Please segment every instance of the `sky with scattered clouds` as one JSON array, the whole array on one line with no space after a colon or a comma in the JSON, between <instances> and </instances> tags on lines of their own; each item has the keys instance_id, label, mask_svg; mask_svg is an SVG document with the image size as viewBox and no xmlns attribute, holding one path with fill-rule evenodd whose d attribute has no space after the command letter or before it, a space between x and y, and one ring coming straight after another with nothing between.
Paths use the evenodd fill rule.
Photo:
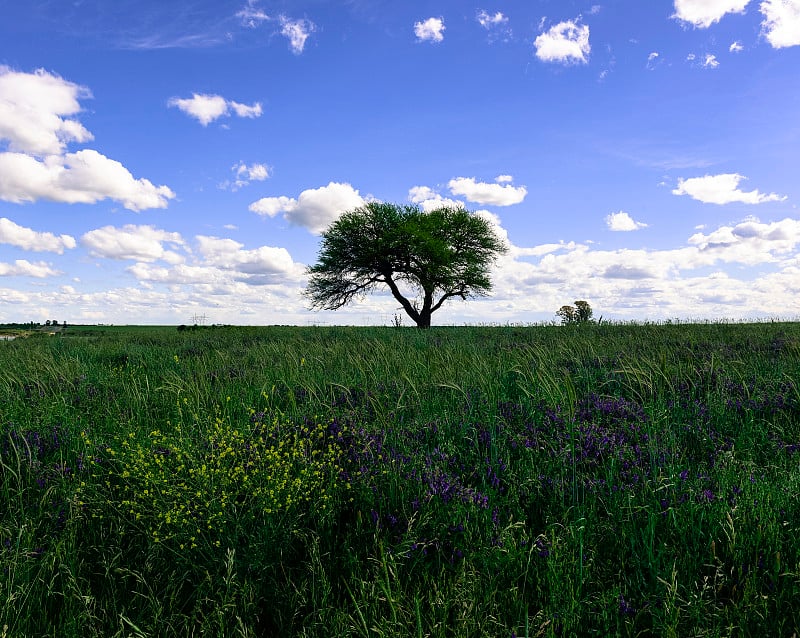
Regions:
<instances>
[{"instance_id":1,"label":"sky with scattered clouds","mask_svg":"<svg viewBox=\"0 0 800 638\"><path fill-rule=\"evenodd\" d=\"M617 0L608 3L553 0L466 3L462 0L173 0L164 3L147 0L0 0L0 323L55 320L73 323L182 324L203 316L208 324L390 324L400 309L388 293L375 294L336 312L311 312L302 296L308 266L316 262L321 232L342 213L374 199L416 205L424 210L459 205L488 220L510 248L493 269L494 292L489 298L447 304L434 316L434 324L527 323L553 320L560 305L586 298L599 316L619 320L800 318L800 0Z\"/></svg>"}]
</instances>

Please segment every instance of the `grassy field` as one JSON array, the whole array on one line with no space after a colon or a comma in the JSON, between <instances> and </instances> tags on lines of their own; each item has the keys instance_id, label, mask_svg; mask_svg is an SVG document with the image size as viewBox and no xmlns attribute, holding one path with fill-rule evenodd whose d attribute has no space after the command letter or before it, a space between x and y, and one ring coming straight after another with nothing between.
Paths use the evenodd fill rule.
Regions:
<instances>
[{"instance_id":1,"label":"grassy field","mask_svg":"<svg viewBox=\"0 0 800 638\"><path fill-rule=\"evenodd\" d=\"M199 329L70 327L55 336L39 334L0 343L0 637L34 636L326 636L800 636L800 323L692 325L608 325L471 328L203 328Z\"/></svg>"}]
</instances>

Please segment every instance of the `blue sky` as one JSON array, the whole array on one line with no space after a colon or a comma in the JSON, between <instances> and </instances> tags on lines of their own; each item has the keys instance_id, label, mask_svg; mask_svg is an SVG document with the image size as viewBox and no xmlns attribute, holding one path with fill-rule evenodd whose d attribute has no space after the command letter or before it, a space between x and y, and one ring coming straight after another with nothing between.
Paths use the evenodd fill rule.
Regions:
<instances>
[{"instance_id":1,"label":"blue sky","mask_svg":"<svg viewBox=\"0 0 800 638\"><path fill-rule=\"evenodd\" d=\"M374 294L338 312L310 312L301 294L319 247L319 233L341 213L374 199L422 206L460 205L489 219L511 248L493 270L494 294L486 299L450 303L437 312L433 323L530 322L553 320L560 305L586 298L599 316L627 320L800 317L800 0L619 0L603 3L546 0L506 2L347 0L210 0L155 2L139 0L0 0L0 322L55 319L72 323L187 323L204 314L208 323L262 324L287 323L390 324L399 306L388 294Z\"/></svg>"}]
</instances>

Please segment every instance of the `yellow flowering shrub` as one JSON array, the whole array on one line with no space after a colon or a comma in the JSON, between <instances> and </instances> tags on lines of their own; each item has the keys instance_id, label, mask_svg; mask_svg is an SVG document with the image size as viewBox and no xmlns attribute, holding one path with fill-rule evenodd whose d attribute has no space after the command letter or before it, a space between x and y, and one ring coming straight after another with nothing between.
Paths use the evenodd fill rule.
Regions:
<instances>
[{"instance_id":1,"label":"yellow flowering shrub","mask_svg":"<svg viewBox=\"0 0 800 638\"><path fill-rule=\"evenodd\" d=\"M91 515L100 517L104 508L110 506L153 542L173 541L181 550L202 544L220 545L220 538L237 527L258 519L295 512L304 507L312 507L319 512L325 512L341 471L342 453L324 423L293 424L278 416L268 421L251 411L253 418L242 428L217 415L206 427L194 425L191 429L176 425L154 430L143 436L133 431L117 435L112 441L96 450L94 472L106 488L108 500L96 502ZM87 437L83 437L88 448L93 444Z\"/></svg>"}]
</instances>

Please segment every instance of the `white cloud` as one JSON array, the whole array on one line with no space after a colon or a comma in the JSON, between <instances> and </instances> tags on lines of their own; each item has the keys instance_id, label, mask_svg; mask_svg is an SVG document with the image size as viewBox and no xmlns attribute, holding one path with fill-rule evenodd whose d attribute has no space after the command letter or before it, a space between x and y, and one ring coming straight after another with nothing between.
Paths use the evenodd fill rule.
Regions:
<instances>
[{"instance_id":1,"label":"white cloud","mask_svg":"<svg viewBox=\"0 0 800 638\"><path fill-rule=\"evenodd\" d=\"M687 61L692 62L696 59L696 55L693 53L691 53L687 55L686 59Z\"/></svg>"},{"instance_id":2,"label":"white cloud","mask_svg":"<svg viewBox=\"0 0 800 638\"><path fill-rule=\"evenodd\" d=\"M68 142L85 142L93 139L93 135L72 117L81 112L80 99L91 98L91 93L87 88L65 80L42 69L29 73L13 71L8 67L0 65L0 142L7 140L9 150L39 156L61 153Z\"/></svg>"},{"instance_id":3,"label":"white cloud","mask_svg":"<svg viewBox=\"0 0 800 638\"><path fill-rule=\"evenodd\" d=\"M30 262L26 260L17 260L12 264L0 262L0 276L25 276L39 278L44 278L50 276L55 276L61 274L59 271L53 269L50 264L43 262Z\"/></svg>"},{"instance_id":4,"label":"white cloud","mask_svg":"<svg viewBox=\"0 0 800 638\"><path fill-rule=\"evenodd\" d=\"M704 68L715 68L719 66L719 62L717 60L715 55L710 54L706 54L705 58L701 64Z\"/></svg>"},{"instance_id":5,"label":"white cloud","mask_svg":"<svg viewBox=\"0 0 800 638\"><path fill-rule=\"evenodd\" d=\"M120 260L132 260L150 262L158 260L164 260L171 263L178 263L183 260L182 256L165 248L165 244L175 247L184 247L184 241L179 233L165 231L149 225L133 225L129 224L121 228L107 226L87 232L81 238L81 242L89 251L92 256Z\"/></svg>"},{"instance_id":6,"label":"white cloud","mask_svg":"<svg viewBox=\"0 0 800 638\"><path fill-rule=\"evenodd\" d=\"M479 10L475 18L481 26L489 32L489 38L490 42L501 37L507 40L511 34L511 30L508 25L509 21L508 17L501 12L497 12L492 15L483 10Z\"/></svg>"},{"instance_id":7,"label":"white cloud","mask_svg":"<svg viewBox=\"0 0 800 638\"><path fill-rule=\"evenodd\" d=\"M590 32L588 25L581 25L578 20L560 22L552 27L546 32L540 34L535 40L536 56L541 60L549 62L572 63L587 63L591 48L589 41Z\"/></svg>"},{"instance_id":8,"label":"white cloud","mask_svg":"<svg viewBox=\"0 0 800 638\"><path fill-rule=\"evenodd\" d=\"M13 71L6 67L0 67L0 143L8 141L8 150L0 153L0 199L16 203L31 202L41 199L69 203L93 203L107 198L119 201L127 208L138 211L147 208L164 208L175 194L166 186L155 186L147 179L135 179L121 163L106 157L97 151L88 149L69 154L65 153L67 143L91 141L94 136L76 120L68 118L81 112L79 99L92 96L87 89L43 70L27 73Z\"/></svg>"},{"instance_id":9,"label":"white cloud","mask_svg":"<svg viewBox=\"0 0 800 638\"><path fill-rule=\"evenodd\" d=\"M738 189L739 182L747 178L738 174L731 174L707 175L700 177L678 180L678 186L671 192L676 195L688 195L693 198L704 203L725 204L735 202L751 204L758 204L773 201L784 201L786 197L774 193L764 194L756 190L746 192Z\"/></svg>"},{"instance_id":10,"label":"white cloud","mask_svg":"<svg viewBox=\"0 0 800 638\"><path fill-rule=\"evenodd\" d=\"M270 177L270 169L267 165L255 163L248 166L242 162L234 167L237 177L246 179L250 181L263 181Z\"/></svg>"},{"instance_id":11,"label":"white cloud","mask_svg":"<svg viewBox=\"0 0 800 638\"><path fill-rule=\"evenodd\" d=\"M744 48L741 42L739 41L735 41L730 45L729 50L729 52L733 53L737 53L742 51Z\"/></svg>"},{"instance_id":12,"label":"white cloud","mask_svg":"<svg viewBox=\"0 0 800 638\"><path fill-rule=\"evenodd\" d=\"M303 266L294 262L286 248L265 246L250 250L243 250L243 244L230 239L202 236L196 236L199 245L198 252L203 256L206 265L214 266L226 270L231 270L250 275L280 275L297 279L301 277L304 272Z\"/></svg>"},{"instance_id":13,"label":"white cloud","mask_svg":"<svg viewBox=\"0 0 800 638\"><path fill-rule=\"evenodd\" d=\"M423 22L416 22L414 25L414 32L419 41L441 42L444 38L443 32L446 28L442 18L431 17Z\"/></svg>"},{"instance_id":14,"label":"white cloud","mask_svg":"<svg viewBox=\"0 0 800 638\"><path fill-rule=\"evenodd\" d=\"M142 260L125 269L146 286L157 284L167 285L177 294L182 290L181 286L190 286L194 295L208 303L209 298L231 296L229 304L240 304L249 296L253 286L269 286L274 294L291 289L296 291L299 283L305 279L305 265L294 262L286 248L263 246L248 250L240 243L231 239L200 235L195 238L197 242L196 258L193 263L175 263L167 266Z\"/></svg>"},{"instance_id":15,"label":"white cloud","mask_svg":"<svg viewBox=\"0 0 800 638\"><path fill-rule=\"evenodd\" d=\"M706 235L702 233L696 233L689 238L688 243L707 253L715 255L719 259L725 261L734 261L749 265L776 261L778 255L791 255L800 242L800 220L786 218L777 222L763 223L756 218L748 218L734 226L723 226Z\"/></svg>"},{"instance_id":16,"label":"white cloud","mask_svg":"<svg viewBox=\"0 0 800 638\"><path fill-rule=\"evenodd\" d=\"M297 203L296 199L283 196L278 197L265 197L253 203L249 206L249 210L258 214L273 217L282 212L293 209Z\"/></svg>"},{"instance_id":17,"label":"white cloud","mask_svg":"<svg viewBox=\"0 0 800 638\"><path fill-rule=\"evenodd\" d=\"M262 115L263 111L261 103L257 102L251 105L242 104L231 100L228 103L238 117L254 119Z\"/></svg>"},{"instance_id":18,"label":"white cloud","mask_svg":"<svg viewBox=\"0 0 800 638\"><path fill-rule=\"evenodd\" d=\"M574 242L521 247L509 241L497 215L479 211L510 244L510 251L500 258L493 272L492 300L480 309L476 303L472 321L495 320L501 322L521 320L550 307L549 316L562 304L576 298L589 299L597 314L634 318L653 317L744 316L748 313L771 312L777 298L784 300L782 306L785 312L800 312L800 260L794 254L800 242L800 220L787 219L767 225L751 217L732 227L722 227L706 235L697 234L690 238L688 247L663 250L599 250ZM764 275L736 277L721 271L711 275L694 272L718 264L747 265L770 264L779 271ZM460 315L468 311L458 310L455 316L457 322L466 321Z\"/></svg>"},{"instance_id":19,"label":"white cloud","mask_svg":"<svg viewBox=\"0 0 800 638\"><path fill-rule=\"evenodd\" d=\"M230 115L231 109L239 117L253 118L261 116L263 112L262 105L257 102L250 106L226 99L218 95L193 93L193 98L181 98L173 97L168 100L168 106L177 108L200 122L204 127L221 117Z\"/></svg>"},{"instance_id":20,"label":"white cloud","mask_svg":"<svg viewBox=\"0 0 800 638\"><path fill-rule=\"evenodd\" d=\"M91 204L106 199L118 200L125 208L135 211L151 208L164 208L175 195L167 186L156 186L146 179L135 179L121 163L110 159L94 150L86 149L63 156L49 155L42 161L21 153L0 153L0 198L14 203L31 202L41 199L65 203L82 203Z\"/></svg>"},{"instance_id":21,"label":"white cloud","mask_svg":"<svg viewBox=\"0 0 800 638\"><path fill-rule=\"evenodd\" d=\"M231 167L235 177L233 181L227 180L219 185L220 188L235 191L250 184L253 181L263 181L267 179L271 176L271 168L265 164L256 163L248 165L241 161Z\"/></svg>"},{"instance_id":22,"label":"white cloud","mask_svg":"<svg viewBox=\"0 0 800 638\"><path fill-rule=\"evenodd\" d=\"M464 203L460 201L442 197L439 193L426 186L415 186L409 189L408 198L413 204L418 204L423 211L428 212L440 208L464 208Z\"/></svg>"},{"instance_id":23,"label":"white cloud","mask_svg":"<svg viewBox=\"0 0 800 638\"><path fill-rule=\"evenodd\" d=\"M503 26L508 24L508 17L501 12L497 12L493 15L488 14L485 10L480 10L477 15L476 19L483 28L490 29L493 27Z\"/></svg>"},{"instance_id":24,"label":"white cloud","mask_svg":"<svg viewBox=\"0 0 800 638\"><path fill-rule=\"evenodd\" d=\"M634 231L648 226L647 224L634 221L632 217L627 213L623 211L618 211L620 212L609 214L605 219L606 223L609 229L613 231Z\"/></svg>"},{"instance_id":25,"label":"white cloud","mask_svg":"<svg viewBox=\"0 0 800 638\"><path fill-rule=\"evenodd\" d=\"M485 205L508 206L522 202L527 194L527 190L524 186L516 187L509 184L503 185L499 183L489 184L491 183L476 182L475 178L456 177L450 180L448 186L452 194L464 196L469 201ZM507 176L502 175L497 180L507 182Z\"/></svg>"},{"instance_id":26,"label":"white cloud","mask_svg":"<svg viewBox=\"0 0 800 638\"><path fill-rule=\"evenodd\" d=\"M750 319L775 315L777 307L784 318L800 315L800 220L788 219L767 224L749 217L743 221L693 235L686 246L678 249L602 250L570 240L524 247L511 244L509 252L501 257L492 272L493 291L489 300L447 304L437 313L436 323L452 324L496 322L502 324L553 320L556 308L577 298L589 299L596 315L611 319ZM196 313L207 314L209 323L317 323L388 324L397 307L390 295L375 295L335 313L308 313L301 292L304 279L301 266L277 247L244 248L236 241L212 237L197 238L193 263L136 262L125 270L140 281L134 286L115 287L91 292L78 281L70 281L71 287L32 285L28 292L0 287L0 321L22 315L47 319L57 315L73 322L103 322L188 323ZM0 273L58 275L48 264L20 264L0 265ZM501 237L508 237L497 214L477 210L475 214L488 219Z\"/></svg>"},{"instance_id":27,"label":"white cloud","mask_svg":"<svg viewBox=\"0 0 800 638\"><path fill-rule=\"evenodd\" d=\"M246 5L234 15L240 19L243 26L254 29L258 27L265 22L278 23L280 27L280 34L288 39L290 50L296 55L301 54L304 50L307 39L316 29L316 25L311 21L304 19L292 19L283 14L273 17L269 15L259 8L257 0L248 0Z\"/></svg>"},{"instance_id":28,"label":"white cloud","mask_svg":"<svg viewBox=\"0 0 800 638\"><path fill-rule=\"evenodd\" d=\"M750 0L674 0L675 13L671 17L699 28L707 28L719 21L728 13L744 13L746 7Z\"/></svg>"},{"instance_id":29,"label":"white cloud","mask_svg":"<svg viewBox=\"0 0 800 638\"><path fill-rule=\"evenodd\" d=\"M432 199L436 197L442 197L428 186L415 186L409 189L408 198L412 203L419 204L426 200Z\"/></svg>"},{"instance_id":30,"label":"white cloud","mask_svg":"<svg viewBox=\"0 0 800 638\"><path fill-rule=\"evenodd\" d=\"M0 218L0 243L6 243L27 250L39 252L47 251L62 254L65 249L72 249L76 247L76 240L70 235L57 235L47 232L40 232L21 226L6 218Z\"/></svg>"},{"instance_id":31,"label":"white cloud","mask_svg":"<svg viewBox=\"0 0 800 638\"><path fill-rule=\"evenodd\" d=\"M272 217L282 212L285 220L291 224L304 227L314 234L318 234L323 231L344 212L358 208L366 202L351 185L347 183L330 182L327 186L305 190L295 199L284 196L262 198L249 206L249 210L256 213Z\"/></svg>"},{"instance_id":32,"label":"white cloud","mask_svg":"<svg viewBox=\"0 0 800 638\"><path fill-rule=\"evenodd\" d=\"M762 24L762 32L774 48L781 48L800 45L800 0L763 0L760 5L760 11L764 17Z\"/></svg>"},{"instance_id":33,"label":"white cloud","mask_svg":"<svg viewBox=\"0 0 800 638\"><path fill-rule=\"evenodd\" d=\"M651 52L648 56L646 66L646 70L654 70L658 64L660 55L659 52Z\"/></svg>"},{"instance_id":34,"label":"white cloud","mask_svg":"<svg viewBox=\"0 0 800 638\"><path fill-rule=\"evenodd\" d=\"M308 20L302 19L291 20L282 14L279 18L281 29L281 34L285 36L289 41L291 51L296 55L298 55L303 52L306 41L310 34L316 30L316 25Z\"/></svg>"},{"instance_id":35,"label":"white cloud","mask_svg":"<svg viewBox=\"0 0 800 638\"><path fill-rule=\"evenodd\" d=\"M263 22L271 19L270 16L257 7L257 0L247 0L246 6L236 13L235 16L241 18L243 25L250 28L255 28Z\"/></svg>"}]
</instances>

